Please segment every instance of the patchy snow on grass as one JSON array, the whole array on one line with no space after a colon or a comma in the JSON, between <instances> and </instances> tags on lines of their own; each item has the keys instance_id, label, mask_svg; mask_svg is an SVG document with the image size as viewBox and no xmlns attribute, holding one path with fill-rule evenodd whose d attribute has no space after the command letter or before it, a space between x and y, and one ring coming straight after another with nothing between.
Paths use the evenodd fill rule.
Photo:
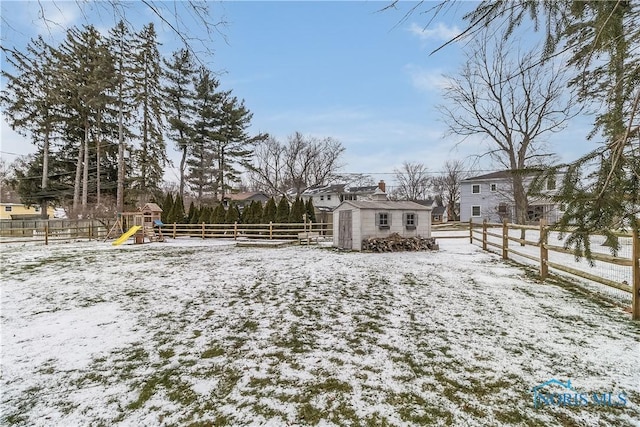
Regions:
<instances>
[{"instance_id":1,"label":"patchy snow on grass","mask_svg":"<svg viewBox=\"0 0 640 427\"><path fill-rule=\"evenodd\" d=\"M462 240L439 240L440 251L378 254L343 252L320 246L238 247L233 240L169 239L167 243L118 246L99 242L50 245L1 245L1 421L3 425L183 425L193 424L246 425L636 425L640 416L640 328L623 310L588 293L577 293L567 287L539 283L526 272ZM576 394L610 393L614 402L625 392L625 405L545 405L535 408L532 388L553 378L572 384ZM551 387L548 393L567 391Z\"/></svg>"}]
</instances>

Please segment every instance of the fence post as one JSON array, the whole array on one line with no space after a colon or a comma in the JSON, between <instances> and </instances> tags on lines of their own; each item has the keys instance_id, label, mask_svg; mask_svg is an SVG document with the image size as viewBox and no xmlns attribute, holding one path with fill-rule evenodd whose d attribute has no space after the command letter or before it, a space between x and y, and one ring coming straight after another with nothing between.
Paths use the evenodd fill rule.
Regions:
<instances>
[{"instance_id":1,"label":"fence post","mask_svg":"<svg viewBox=\"0 0 640 427\"><path fill-rule=\"evenodd\" d=\"M89 224L89 228L88 232L89 236L89 241L93 240L92 239L93 233L93 222L92 220Z\"/></svg>"},{"instance_id":2,"label":"fence post","mask_svg":"<svg viewBox=\"0 0 640 427\"><path fill-rule=\"evenodd\" d=\"M202 239L205 239L205 222L202 222L201 233Z\"/></svg>"},{"instance_id":3,"label":"fence post","mask_svg":"<svg viewBox=\"0 0 640 427\"><path fill-rule=\"evenodd\" d=\"M546 246L547 242L547 235L548 231L546 226L546 222L543 218L540 221L540 274L542 281L546 280L548 273L548 250Z\"/></svg>"},{"instance_id":4,"label":"fence post","mask_svg":"<svg viewBox=\"0 0 640 427\"><path fill-rule=\"evenodd\" d=\"M174 221L173 226L173 231L172 236L173 234L173 239L176 239L176 224Z\"/></svg>"},{"instance_id":5,"label":"fence post","mask_svg":"<svg viewBox=\"0 0 640 427\"><path fill-rule=\"evenodd\" d=\"M632 297L632 320L640 320L640 248L640 234L638 228L637 220L633 232L633 240L632 249L633 267L632 278L633 276Z\"/></svg>"},{"instance_id":6,"label":"fence post","mask_svg":"<svg viewBox=\"0 0 640 427\"><path fill-rule=\"evenodd\" d=\"M487 249L487 221L486 217L483 221L482 230L482 247L485 252Z\"/></svg>"},{"instance_id":7,"label":"fence post","mask_svg":"<svg viewBox=\"0 0 640 427\"><path fill-rule=\"evenodd\" d=\"M274 222L270 221L269 226L269 238L270 240L273 239L273 223Z\"/></svg>"},{"instance_id":8,"label":"fence post","mask_svg":"<svg viewBox=\"0 0 640 427\"><path fill-rule=\"evenodd\" d=\"M469 233L470 243L473 244L473 223L471 218L469 221Z\"/></svg>"},{"instance_id":9,"label":"fence post","mask_svg":"<svg viewBox=\"0 0 640 427\"><path fill-rule=\"evenodd\" d=\"M508 228L508 224L507 219L503 219L503 231L502 258L504 259L508 259L508 243L509 245L508 233L509 229Z\"/></svg>"},{"instance_id":10,"label":"fence post","mask_svg":"<svg viewBox=\"0 0 640 427\"><path fill-rule=\"evenodd\" d=\"M238 224L236 220L234 223L234 240L237 240L238 228L237 229Z\"/></svg>"},{"instance_id":11,"label":"fence post","mask_svg":"<svg viewBox=\"0 0 640 427\"><path fill-rule=\"evenodd\" d=\"M49 229L48 224L45 224L44 234L45 236L45 245L48 245L48 239Z\"/></svg>"}]
</instances>

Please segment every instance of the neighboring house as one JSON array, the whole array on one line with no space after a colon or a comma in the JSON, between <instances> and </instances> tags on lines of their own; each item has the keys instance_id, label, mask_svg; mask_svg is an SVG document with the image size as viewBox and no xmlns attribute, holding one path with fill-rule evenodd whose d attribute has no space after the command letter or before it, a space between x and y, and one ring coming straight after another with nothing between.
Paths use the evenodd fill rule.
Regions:
<instances>
[{"instance_id":1,"label":"neighboring house","mask_svg":"<svg viewBox=\"0 0 640 427\"><path fill-rule=\"evenodd\" d=\"M515 207L512 186L512 171L501 171L466 179L461 182L460 195L460 221L465 222L472 220L476 222L481 222L485 219L489 222L501 222L505 219L511 222L515 221ZM546 199L540 198L535 199L530 197L527 215L527 221L531 223L539 222L543 218L550 223L555 223L562 214L561 206L557 205ZM551 195L556 189L556 179L550 179L547 183L546 191ZM536 174L531 173L524 177L525 190L527 191Z\"/></svg>"},{"instance_id":2,"label":"neighboring house","mask_svg":"<svg viewBox=\"0 0 640 427\"><path fill-rule=\"evenodd\" d=\"M311 199L315 210L317 222L332 223L332 211L345 201L369 200L378 189L383 192L386 190L384 181L380 181L377 185L370 186L350 187L346 184L342 184L320 185L309 188L302 193L301 197L306 202Z\"/></svg>"},{"instance_id":3,"label":"neighboring house","mask_svg":"<svg viewBox=\"0 0 640 427\"><path fill-rule=\"evenodd\" d=\"M2 202L0 205L0 220L15 220L36 219L40 219L42 218L40 205L27 207L26 205L19 203L8 203ZM53 207L47 207L47 214L49 219L54 218L54 213L55 211Z\"/></svg>"},{"instance_id":4,"label":"neighboring house","mask_svg":"<svg viewBox=\"0 0 640 427\"><path fill-rule=\"evenodd\" d=\"M430 237L431 231L431 207L408 201L389 201L384 192L379 190L368 200L344 201L334 210L333 233L333 246L343 249L362 250L362 240L372 237L386 237L396 232L403 237Z\"/></svg>"},{"instance_id":5,"label":"neighboring house","mask_svg":"<svg viewBox=\"0 0 640 427\"><path fill-rule=\"evenodd\" d=\"M245 207L250 205L253 201L257 201L264 204L269 200L269 197L265 194L261 192L245 192L241 193L231 193L225 194L223 201L223 205L226 209L231 202L235 203L241 211Z\"/></svg>"},{"instance_id":6,"label":"neighboring house","mask_svg":"<svg viewBox=\"0 0 640 427\"><path fill-rule=\"evenodd\" d=\"M429 199L425 200L420 200L415 202L424 206L431 207L431 224L437 224L449 221L448 220L448 214L446 208L437 203L436 199Z\"/></svg>"},{"instance_id":7,"label":"neighboring house","mask_svg":"<svg viewBox=\"0 0 640 427\"><path fill-rule=\"evenodd\" d=\"M443 206L434 206L436 207L432 207L431 218L432 216L432 224L437 224L447 222L447 209Z\"/></svg>"}]
</instances>

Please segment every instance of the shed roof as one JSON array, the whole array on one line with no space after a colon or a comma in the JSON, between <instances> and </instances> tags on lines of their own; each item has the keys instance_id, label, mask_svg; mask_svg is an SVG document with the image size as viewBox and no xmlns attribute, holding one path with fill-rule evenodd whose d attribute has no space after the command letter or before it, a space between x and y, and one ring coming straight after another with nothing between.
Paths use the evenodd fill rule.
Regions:
<instances>
[{"instance_id":1,"label":"shed roof","mask_svg":"<svg viewBox=\"0 0 640 427\"><path fill-rule=\"evenodd\" d=\"M350 205L357 208L362 209L391 210L397 210L430 211L432 207L418 204L414 202L408 201L368 200L362 200L360 201L344 201L337 209L344 205Z\"/></svg>"},{"instance_id":2,"label":"shed roof","mask_svg":"<svg viewBox=\"0 0 640 427\"><path fill-rule=\"evenodd\" d=\"M487 180L492 179L501 179L510 178L517 174L525 176L540 174L541 170L532 168L528 169L523 169L515 171L513 170L504 170L469 178L464 179L463 181Z\"/></svg>"}]
</instances>

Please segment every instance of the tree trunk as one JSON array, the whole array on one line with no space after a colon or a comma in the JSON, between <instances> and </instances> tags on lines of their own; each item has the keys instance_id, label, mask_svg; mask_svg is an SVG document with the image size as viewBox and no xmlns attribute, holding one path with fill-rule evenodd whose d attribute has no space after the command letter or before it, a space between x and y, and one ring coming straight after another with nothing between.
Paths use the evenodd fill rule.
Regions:
<instances>
[{"instance_id":1,"label":"tree trunk","mask_svg":"<svg viewBox=\"0 0 640 427\"><path fill-rule=\"evenodd\" d=\"M528 202L526 192L524 187L523 178L520 174L516 173L513 177L513 193L514 195L516 223L519 224L526 224L527 218Z\"/></svg>"},{"instance_id":2,"label":"tree trunk","mask_svg":"<svg viewBox=\"0 0 640 427\"><path fill-rule=\"evenodd\" d=\"M118 150L118 170L117 185L116 206L117 212L124 212L124 185L125 175L124 146L123 124L122 103L121 101L120 106L120 110L118 114L118 131L119 135Z\"/></svg>"},{"instance_id":3,"label":"tree trunk","mask_svg":"<svg viewBox=\"0 0 640 427\"><path fill-rule=\"evenodd\" d=\"M89 128L88 123L85 123L84 148L84 165L82 179L82 210L83 218L87 211L88 199L88 183L89 161Z\"/></svg>"},{"instance_id":4,"label":"tree trunk","mask_svg":"<svg viewBox=\"0 0 640 427\"><path fill-rule=\"evenodd\" d=\"M185 173L185 169L187 154L187 146L185 145L182 150L182 155L180 163L180 176L179 193L180 197L184 199L184 193Z\"/></svg>"},{"instance_id":5,"label":"tree trunk","mask_svg":"<svg viewBox=\"0 0 640 427\"><path fill-rule=\"evenodd\" d=\"M78 154L76 166L76 171L74 185L73 213L73 215L77 218L78 213L80 204L80 194L82 175L82 170L83 162L82 164L83 156L83 150L84 146L81 142L78 149Z\"/></svg>"},{"instance_id":6,"label":"tree trunk","mask_svg":"<svg viewBox=\"0 0 640 427\"><path fill-rule=\"evenodd\" d=\"M43 166L41 188L43 195L40 202L41 206L41 219L48 219L47 208L47 200L44 195L46 192L48 185L48 179L49 157L49 131L48 125L44 135L43 152Z\"/></svg>"},{"instance_id":7,"label":"tree trunk","mask_svg":"<svg viewBox=\"0 0 640 427\"><path fill-rule=\"evenodd\" d=\"M100 207L101 203L101 178L100 155L101 129L101 115L98 113L97 133L96 144L96 206Z\"/></svg>"}]
</instances>

